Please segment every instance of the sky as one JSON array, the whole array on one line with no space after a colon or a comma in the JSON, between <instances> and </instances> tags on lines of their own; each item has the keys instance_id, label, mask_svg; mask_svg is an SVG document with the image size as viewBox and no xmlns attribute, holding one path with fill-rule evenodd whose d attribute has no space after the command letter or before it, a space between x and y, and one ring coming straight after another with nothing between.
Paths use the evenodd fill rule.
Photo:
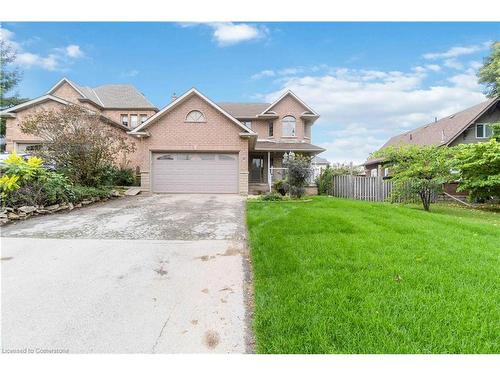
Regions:
<instances>
[{"instance_id":1,"label":"sky","mask_svg":"<svg viewBox=\"0 0 500 375\"><path fill-rule=\"evenodd\" d=\"M173 93L179 95L194 87L215 101L271 102L289 88L321 115L313 127L313 143L327 149L322 155L332 162L350 162L361 163L392 136L449 115L485 100L482 87L478 85L476 74L493 41L500 40L500 23L229 23L1 23L0 34L17 52L16 64L23 73L23 78L17 90L22 97L33 98L42 95L64 76L86 87L112 83L129 83L134 85L159 108L168 104Z\"/></svg>"}]
</instances>

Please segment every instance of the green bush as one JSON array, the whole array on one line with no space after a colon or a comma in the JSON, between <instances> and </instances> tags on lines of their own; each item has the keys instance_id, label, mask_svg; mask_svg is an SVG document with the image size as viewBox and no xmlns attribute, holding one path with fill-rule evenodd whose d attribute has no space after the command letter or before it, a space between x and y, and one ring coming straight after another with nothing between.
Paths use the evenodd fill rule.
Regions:
<instances>
[{"instance_id":1,"label":"green bush","mask_svg":"<svg viewBox=\"0 0 500 375\"><path fill-rule=\"evenodd\" d=\"M283 196L276 192L271 192L273 193L269 193L262 196L262 200L265 201L279 201L283 200Z\"/></svg>"},{"instance_id":2,"label":"green bush","mask_svg":"<svg viewBox=\"0 0 500 375\"><path fill-rule=\"evenodd\" d=\"M99 185L114 186L131 186L136 184L135 175L134 170L130 168L118 168L112 165L109 165L99 171L100 176L98 177Z\"/></svg>"},{"instance_id":3,"label":"green bush","mask_svg":"<svg viewBox=\"0 0 500 375\"><path fill-rule=\"evenodd\" d=\"M329 166L327 166L320 174L316 179L316 183L318 190L318 194L323 195L328 195L332 193L333 183L334 169Z\"/></svg>"},{"instance_id":4,"label":"green bush","mask_svg":"<svg viewBox=\"0 0 500 375\"><path fill-rule=\"evenodd\" d=\"M275 191L276 191L283 196L284 196L288 193L289 187L288 183L284 180L278 180L273 183L273 187Z\"/></svg>"},{"instance_id":5,"label":"green bush","mask_svg":"<svg viewBox=\"0 0 500 375\"><path fill-rule=\"evenodd\" d=\"M72 195L73 193L72 202L77 203L86 200L90 200L93 198L107 198L111 196L112 189L109 187L91 187L79 185L74 185L72 188Z\"/></svg>"},{"instance_id":6,"label":"green bush","mask_svg":"<svg viewBox=\"0 0 500 375\"><path fill-rule=\"evenodd\" d=\"M303 155L298 154L296 155L291 152L287 155L286 153L283 162L283 166L288 169L288 175L289 193L292 198L301 198L305 193L305 187L307 183L307 180L311 174L310 157Z\"/></svg>"}]
</instances>

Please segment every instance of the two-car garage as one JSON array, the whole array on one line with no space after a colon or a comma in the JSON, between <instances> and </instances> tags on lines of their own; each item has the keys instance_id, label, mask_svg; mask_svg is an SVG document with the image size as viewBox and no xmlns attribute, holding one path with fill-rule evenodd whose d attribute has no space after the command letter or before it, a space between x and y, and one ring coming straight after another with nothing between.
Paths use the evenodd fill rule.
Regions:
<instances>
[{"instance_id":1,"label":"two-car garage","mask_svg":"<svg viewBox=\"0 0 500 375\"><path fill-rule=\"evenodd\" d=\"M156 193L238 193L238 154L234 153L210 153L164 152L156 152L152 154L152 191Z\"/></svg>"}]
</instances>

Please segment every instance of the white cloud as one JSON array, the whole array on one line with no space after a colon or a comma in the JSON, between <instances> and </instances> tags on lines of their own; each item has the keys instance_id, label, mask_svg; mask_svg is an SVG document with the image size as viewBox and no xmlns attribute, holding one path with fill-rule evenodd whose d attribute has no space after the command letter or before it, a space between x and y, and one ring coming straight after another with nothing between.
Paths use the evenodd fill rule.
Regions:
<instances>
[{"instance_id":1,"label":"white cloud","mask_svg":"<svg viewBox=\"0 0 500 375\"><path fill-rule=\"evenodd\" d=\"M431 71L432 71L436 72L441 70L441 67L439 65L435 64L429 64L425 65L425 68Z\"/></svg>"},{"instance_id":2,"label":"white cloud","mask_svg":"<svg viewBox=\"0 0 500 375\"><path fill-rule=\"evenodd\" d=\"M443 62L444 66L458 70L460 70L464 69L464 65L460 62L455 59L448 59Z\"/></svg>"},{"instance_id":3,"label":"white cloud","mask_svg":"<svg viewBox=\"0 0 500 375\"><path fill-rule=\"evenodd\" d=\"M274 77L276 74L276 72L272 70L263 70L259 72L251 76L253 77L250 77L254 80L255 80L268 77Z\"/></svg>"},{"instance_id":4,"label":"white cloud","mask_svg":"<svg viewBox=\"0 0 500 375\"><path fill-rule=\"evenodd\" d=\"M80 58L84 56L84 54L79 45L71 44L72 45L68 45L65 50L66 51L66 55L71 58Z\"/></svg>"},{"instance_id":5,"label":"white cloud","mask_svg":"<svg viewBox=\"0 0 500 375\"><path fill-rule=\"evenodd\" d=\"M370 153L376 150L391 137L404 131L432 122L435 117L441 118L461 110L485 100L473 70L449 77L444 83L428 87L425 83L430 75L439 70L434 67L413 68L410 72L371 70L360 70L340 68L329 68L327 72L318 75L306 74L287 77L280 82L280 89L263 95L262 100L273 101L286 89L290 89L322 115L314 126L313 141L328 150L323 155L333 162L342 162L353 161L361 164Z\"/></svg>"},{"instance_id":6,"label":"white cloud","mask_svg":"<svg viewBox=\"0 0 500 375\"><path fill-rule=\"evenodd\" d=\"M422 56L426 59L432 60L439 59L450 59L456 58L460 56L468 55L472 54L486 50L490 47L491 43L492 42L488 41L476 45L464 46L456 46L452 47L445 52L431 53L427 53Z\"/></svg>"},{"instance_id":7,"label":"white cloud","mask_svg":"<svg viewBox=\"0 0 500 375\"><path fill-rule=\"evenodd\" d=\"M264 38L268 33L267 27L241 23L236 24L231 22L221 22L219 23L212 23L208 24L213 30L213 36L219 46L228 46L237 44L242 42Z\"/></svg>"},{"instance_id":8,"label":"white cloud","mask_svg":"<svg viewBox=\"0 0 500 375\"><path fill-rule=\"evenodd\" d=\"M71 44L65 47L54 48L46 55L26 51L23 47L24 44L14 40L15 36L13 32L4 28L0 28L0 39L13 48L17 54L15 63L23 67L28 68L36 67L51 71L62 69L64 64L69 63L74 60L83 57L84 53L79 46L75 44Z\"/></svg>"}]
</instances>

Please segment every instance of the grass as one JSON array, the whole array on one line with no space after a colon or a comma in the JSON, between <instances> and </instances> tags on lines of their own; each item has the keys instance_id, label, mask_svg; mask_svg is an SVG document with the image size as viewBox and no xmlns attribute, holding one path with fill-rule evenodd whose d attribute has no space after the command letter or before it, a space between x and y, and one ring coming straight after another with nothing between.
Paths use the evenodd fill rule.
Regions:
<instances>
[{"instance_id":1,"label":"grass","mask_svg":"<svg viewBox=\"0 0 500 375\"><path fill-rule=\"evenodd\" d=\"M256 337L256 350L260 353L500 353L500 214L441 205L433 205L430 212L425 212L416 206L404 206L321 197L316 197L310 203L248 202L247 213L254 279L254 329Z\"/></svg>"}]
</instances>

